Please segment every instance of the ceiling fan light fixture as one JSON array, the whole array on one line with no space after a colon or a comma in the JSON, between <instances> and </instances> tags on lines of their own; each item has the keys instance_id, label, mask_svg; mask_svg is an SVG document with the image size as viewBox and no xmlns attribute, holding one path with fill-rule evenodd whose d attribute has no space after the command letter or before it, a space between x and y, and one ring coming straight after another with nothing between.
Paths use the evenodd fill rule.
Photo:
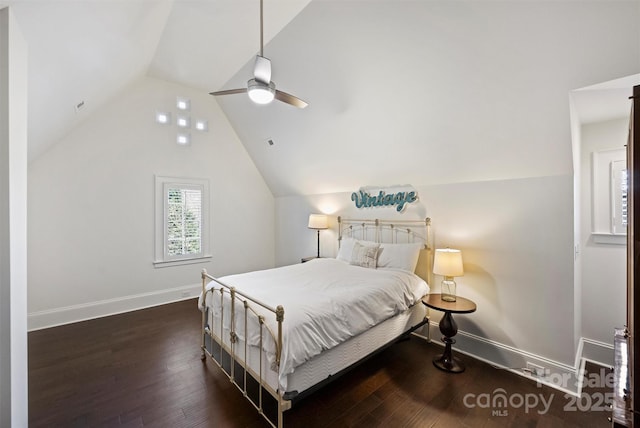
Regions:
<instances>
[{"instance_id":1,"label":"ceiling fan light fixture","mask_svg":"<svg viewBox=\"0 0 640 428\"><path fill-rule=\"evenodd\" d=\"M249 97L254 103L259 104L267 104L274 100L275 94L275 85L272 81L268 84L260 82L255 79L248 80L248 88L247 92Z\"/></svg>"},{"instance_id":2,"label":"ceiling fan light fixture","mask_svg":"<svg viewBox=\"0 0 640 428\"><path fill-rule=\"evenodd\" d=\"M264 57L263 22L263 0L260 0L260 50L255 60L253 74L254 78L249 80L246 88L230 89L210 92L210 95L217 96L243 93L247 93L251 101L258 104L269 104L275 99L298 108L305 108L308 103L290 94L275 89L275 85L271 80L271 62L268 58Z\"/></svg>"}]
</instances>

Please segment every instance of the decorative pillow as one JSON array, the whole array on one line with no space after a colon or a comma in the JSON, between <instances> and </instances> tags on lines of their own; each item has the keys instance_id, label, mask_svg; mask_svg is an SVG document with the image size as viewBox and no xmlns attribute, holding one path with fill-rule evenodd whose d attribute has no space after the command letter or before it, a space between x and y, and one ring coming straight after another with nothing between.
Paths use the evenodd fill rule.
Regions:
<instances>
[{"instance_id":1,"label":"decorative pillow","mask_svg":"<svg viewBox=\"0 0 640 428\"><path fill-rule=\"evenodd\" d=\"M352 237L343 237L340 243L340 245L336 259L344 261L350 264L352 257L354 244L357 242L364 246L369 246L378 247L381 245L375 242L359 240Z\"/></svg>"},{"instance_id":2,"label":"decorative pillow","mask_svg":"<svg viewBox=\"0 0 640 428\"><path fill-rule=\"evenodd\" d=\"M358 241L356 241L353 246L353 250L350 262L350 264L368 268L372 268L375 269L377 265L377 259L378 251L380 247L378 244L372 245L363 245Z\"/></svg>"},{"instance_id":3,"label":"decorative pillow","mask_svg":"<svg viewBox=\"0 0 640 428\"><path fill-rule=\"evenodd\" d=\"M393 244L383 243L380 247L377 265L378 268L388 268L399 269L413 273L415 270L421 250L425 245L419 243L403 244Z\"/></svg>"}]
</instances>

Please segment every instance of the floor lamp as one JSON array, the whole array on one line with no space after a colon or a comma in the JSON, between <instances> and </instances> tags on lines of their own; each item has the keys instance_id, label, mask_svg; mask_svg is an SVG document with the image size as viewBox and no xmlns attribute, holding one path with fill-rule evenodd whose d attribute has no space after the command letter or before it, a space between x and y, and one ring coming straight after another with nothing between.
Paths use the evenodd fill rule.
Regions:
<instances>
[{"instance_id":1,"label":"floor lamp","mask_svg":"<svg viewBox=\"0 0 640 428\"><path fill-rule=\"evenodd\" d=\"M319 236L320 230L328 229L328 219L326 215L322 214L310 214L309 217L308 228L317 230L317 257L320 258L320 234Z\"/></svg>"}]
</instances>

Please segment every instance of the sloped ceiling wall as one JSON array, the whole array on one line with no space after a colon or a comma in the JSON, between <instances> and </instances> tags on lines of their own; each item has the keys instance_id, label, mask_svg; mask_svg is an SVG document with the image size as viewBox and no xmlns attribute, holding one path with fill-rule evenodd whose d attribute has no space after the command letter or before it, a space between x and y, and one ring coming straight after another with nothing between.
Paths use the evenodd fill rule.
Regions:
<instances>
[{"instance_id":1,"label":"sloped ceiling wall","mask_svg":"<svg viewBox=\"0 0 640 428\"><path fill-rule=\"evenodd\" d=\"M571 173L568 91L636 73L640 70L640 2L560 1L491 1L265 0L265 55L273 60L273 79L278 88L307 100L311 106L301 111L279 103L266 106L253 106L244 95L210 98L221 106L275 196L349 191L363 184L433 184ZM0 6L11 5L29 45L29 156L33 160L137 78L145 74L206 91L246 86L259 43L258 0L172 0L124 1L0 0ZM77 113L73 107L84 102Z\"/></svg>"},{"instance_id":2,"label":"sloped ceiling wall","mask_svg":"<svg viewBox=\"0 0 640 428\"><path fill-rule=\"evenodd\" d=\"M255 107L242 95L220 97L219 102L276 196L350 191L362 185L429 184L572 174L568 95L571 90L640 71L639 2L474 2L312 1L264 50L273 62L275 83L282 89L308 101L311 106L301 111L282 104ZM252 74L249 61L225 87L238 87ZM268 138L276 142L272 147L265 143Z\"/></svg>"},{"instance_id":3,"label":"sloped ceiling wall","mask_svg":"<svg viewBox=\"0 0 640 428\"><path fill-rule=\"evenodd\" d=\"M259 51L260 40L259 11L259 0L191 0L183 1L177 0L173 4L153 59L150 64L148 72L150 76L183 83L193 87L202 89L208 93L222 86L247 60ZM264 0L264 37L265 44L276 34L308 4L310 0Z\"/></svg>"},{"instance_id":4,"label":"sloped ceiling wall","mask_svg":"<svg viewBox=\"0 0 640 428\"><path fill-rule=\"evenodd\" d=\"M11 6L29 46L29 160L34 160L136 80L145 75L156 77L208 92L224 84L259 48L259 0L0 0L0 7ZM267 0L265 41L269 40L307 4L309 0ZM74 108L79 104L83 104L79 111Z\"/></svg>"},{"instance_id":5,"label":"sloped ceiling wall","mask_svg":"<svg viewBox=\"0 0 640 428\"><path fill-rule=\"evenodd\" d=\"M17 20L27 40L29 51L29 101L28 105L29 125L29 159L34 159L85 119L99 107L133 81L146 73L170 11L170 3L166 1L149 2L61 1L36 1L10 2ZM77 112L75 106L82 103L82 107Z\"/></svg>"}]
</instances>

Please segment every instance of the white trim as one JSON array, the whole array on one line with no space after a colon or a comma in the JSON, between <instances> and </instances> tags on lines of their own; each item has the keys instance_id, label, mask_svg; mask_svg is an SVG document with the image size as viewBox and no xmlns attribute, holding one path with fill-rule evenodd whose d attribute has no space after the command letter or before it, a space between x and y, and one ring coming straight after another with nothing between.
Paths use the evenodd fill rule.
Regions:
<instances>
[{"instance_id":1,"label":"white trim","mask_svg":"<svg viewBox=\"0 0 640 428\"><path fill-rule=\"evenodd\" d=\"M584 342L582 337L578 342L574 363L574 367L579 367L581 363L583 352L584 346Z\"/></svg>"},{"instance_id":2,"label":"white trim","mask_svg":"<svg viewBox=\"0 0 640 428\"><path fill-rule=\"evenodd\" d=\"M205 256L192 258L173 260L157 260L153 262L154 267L158 268L169 267L180 265L184 265L200 263L206 263L210 261L213 255L203 255Z\"/></svg>"},{"instance_id":3,"label":"white trim","mask_svg":"<svg viewBox=\"0 0 640 428\"><path fill-rule=\"evenodd\" d=\"M502 369L533 380L537 382L574 396L579 396L579 390L578 367L552 360L548 358L466 332L459 330L455 336L456 342L453 348L453 352L467 355L484 362L498 369ZM530 375L525 371L527 361L543 367L548 371L548 375L543 378ZM439 330L438 322L430 321L430 328L435 328L430 337L435 337ZM443 346L439 340L433 340L433 343ZM551 382L559 379L568 380L565 382Z\"/></svg>"},{"instance_id":4,"label":"white trim","mask_svg":"<svg viewBox=\"0 0 640 428\"><path fill-rule=\"evenodd\" d=\"M194 298L201 292L201 284L194 284L152 292L99 301L28 313L28 330L32 331L112 315ZM194 311L197 306L194 302Z\"/></svg>"},{"instance_id":5,"label":"white trim","mask_svg":"<svg viewBox=\"0 0 640 428\"><path fill-rule=\"evenodd\" d=\"M627 241L627 235L625 234L600 233L595 233L591 233L591 235L594 243L603 244L626 245Z\"/></svg>"},{"instance_id":6,"label":"white trim","mask_svg":"<svg viewBox=\"0 0 640 428\"><path fill-rule=\"evenodd\" d=\"M580 353L581 358L595 363L601 365L610 367L614 366L614 346L611 344L587 338L581 337L580 342L581 346ZM613 332L612 337L613 339Z\"/></svg>"},{"instance_id":7,"label":"white trim","mask_svg":"<svg viewBox=\"0 0 640 428\"><path fill-rule=\"evenodd\" d=\"M584 376L577 376L577 382L578 382L577 386L577 390L580 395L581 395L582 390L584 383ZM584 358L581 358L578 366L579 368L578 373L583 374L585 373L585 369L586 361ZM580 343L581 341L582 343L582 337L581 339Z\"/></svg>"},{"instance_id":8,"label":"white trim","mask_svg":"<svg viewBox=\"0 0 640 428\"><path fill-rule=\"evenodd\" d=\"M210 191L208 179L194 178L174 177L155 175L155 230L154 259L153 263L156 268L196 263L201 262L195 260L210 258L210 223L209 219L210 215ZM192 255L178 256L171 257L167 255L166 242L166 209L165 193L167 185L174 185L181 188L193 188L198 189L202 192L201 209L201 253ZM209 260L201 260L204 262Z\"/></svg>"},{"instance_id":9,"label":"white trim","mask_svg":"<svg viewBox=\"0 0 640 428\"><path fill-rule=\"evenodd\" d=\"M612 213L613 209L611 205L613 198L611 194L612 187L611 182L611 163L618 160L622 161L626 161L626 152L624 148L616 148L592 152L591 158L591 201L592 219L591 230L593 235L608 235L615 236L613 226ZM602 243L619 243L618 241Z\"/></svg>"},{"instance_id":10,"label":"white trim","mask_svg":"<svg viewBox=\"0 0 640 428\"><path fill-rule=\"evenodd\" d=\"M612 361L603 361L602 354L610 352L613 359L613 345L604 342L582 337L578 341L574 365L565 364L485 338L459 330L456 336L456 343L453 349L455 355L456 351L484 362L496 368L504 369L518 375L534 380L539 383L578 397L582 392L584 377L584 367L586 360L606 367L612 365ZM530 375L528 372L524 371L527 361L543 367L548 371L548 375L543 378ZM438 323L430 320L429 327L435 329L431 334L431 337L438 337L433 335L438 333L439 329ZM569 381L558 384L552 380L566 379ZM444 346L439 340L433 340L430 342ZM423 335L419 335L422 330L418 330L418 336L427 338Z\"/></svg>"}]
</instances>

